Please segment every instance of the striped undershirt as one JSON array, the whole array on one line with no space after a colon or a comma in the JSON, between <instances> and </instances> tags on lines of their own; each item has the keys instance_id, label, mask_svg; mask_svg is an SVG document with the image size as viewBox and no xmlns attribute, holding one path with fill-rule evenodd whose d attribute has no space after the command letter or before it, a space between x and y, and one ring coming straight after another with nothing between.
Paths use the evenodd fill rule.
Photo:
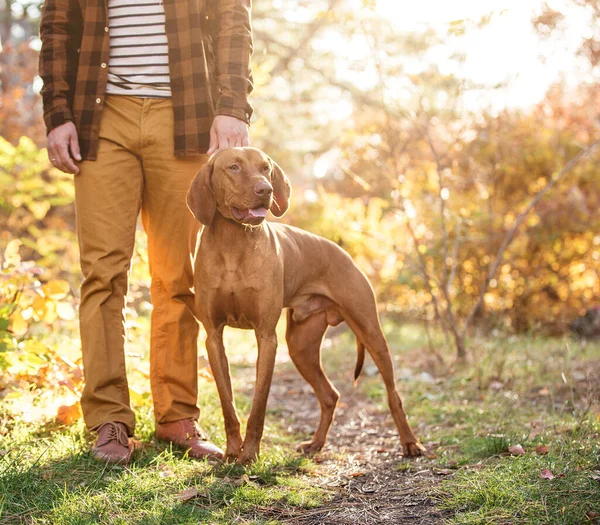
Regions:
<instances>
[{"instance_id":1,"label":"striped undershirt","mask_svg":"<svg viewBox=\"0 0 600 525\"><path fill-rule=\"evenodd\" d=\"M109 35L110 39L110 56L108 66L108 81L106 90L108 94L130 95L144 97L171 97L168 61L168 44L165 29L165 18L163 2L159 0L142 0L142 4L132 0L108 0Z\"/></svg>"}]
</instances>

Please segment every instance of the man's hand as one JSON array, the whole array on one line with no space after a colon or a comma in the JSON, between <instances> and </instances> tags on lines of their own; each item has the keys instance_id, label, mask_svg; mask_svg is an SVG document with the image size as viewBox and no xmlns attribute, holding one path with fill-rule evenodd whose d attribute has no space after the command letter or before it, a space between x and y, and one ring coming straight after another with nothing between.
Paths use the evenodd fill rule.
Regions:
<instances>
[{"instance_id":1,"label":"man's hand","mask_svg":"<svg viewBox=\"0 0 600 525\"><path fill-rule=\"evenodd\" d=\"M47 143L49 160L54 166L65 173L78 174L80 170L73 160L81 161L81 157L80 152L76 128L72 122L67 122L49 131L47 138Z\"/></svg>"},{"instance_id":2,"label":"man's hand","mask_svg":"<svg viewBox=\"0 0 600 525\"><path fill-rule=\"evenodd\" d=\"M243 121L234 117L223 115L216 115L213 121L210 132L210 141L208 153L210 155L219 151L230 147L247 146L249 145L248 125Z\"/></svg>"}]
</instances>

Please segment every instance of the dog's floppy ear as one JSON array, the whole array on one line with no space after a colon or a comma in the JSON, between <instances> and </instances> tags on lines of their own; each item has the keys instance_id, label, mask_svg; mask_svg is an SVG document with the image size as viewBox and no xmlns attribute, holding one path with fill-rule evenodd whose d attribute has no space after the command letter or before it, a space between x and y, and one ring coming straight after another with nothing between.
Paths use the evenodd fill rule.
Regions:
<instances>
[{"instance_id":1,"label":"dog's floppy ear","mask_svg":"<svg viewBox=\"0 0 600 525\"><path fill-rule=\"evenodd\" d=\"M198 221L207 226L211 226L216 209L216 200L211 187L211 179L214 163L214 156L205 164L196 175L187 194L187 203L188 207Z\"/></svg>"},{"instance_id":2,"label":"dog's floppy ear","mask_svg":"<svg viewBox=\"0 0 600 525\"><path fill-rule=\"evenodd\" d=\"M279 217L283 216L289 208L289 201L291 194L291 185L286 175L282 169L277 163L270 159L272 166L272 180L274 201L270 209L271 212L274 216Z\"/></svg>"}]
</instances>

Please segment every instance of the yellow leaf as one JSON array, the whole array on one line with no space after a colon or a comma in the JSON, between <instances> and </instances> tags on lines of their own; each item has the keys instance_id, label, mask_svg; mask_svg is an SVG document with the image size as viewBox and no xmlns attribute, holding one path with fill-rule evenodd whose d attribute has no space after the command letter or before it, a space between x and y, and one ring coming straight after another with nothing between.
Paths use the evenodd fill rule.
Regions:
<instances>
[{"instance_id":1,"label":"yellow leaf","mask_svg":"<svg viewBox=\"0 0 600 525\"><path fill-rule=\"evenodd\" d=\"M23 396L23 392L19 391L11 391L13 392L9 392L5 397L4 395L3 400L19 399L20 398Z\"/></svg>"},{"instance_id":2,"label":"yellow leaf","mask_svg":"<svg viewBox=\"0 0 600 525\"><path fill-rule=\"evenodd\" d=\"M28 204L28 208L32 213L35 219L41 220L45 217L51 206L49 201L35 201Z\"/></svg>"},{"instance_id":3,"label":"yellow leaf","mask_svg":"<svg viewBox=\"0 0 600 525\"><path fill-rule=\"evenodd\" d=\"M22 310L21 311L22 318L26 321L28 321L32 318L34 311L32 307L30 305Z\"/></svg>"},{"instance_id":4,"label":"yellow leaf","mask_svg":"<svg viewBox=\"0 0 600 525\"><path fill-rule=\"evenodd\" d=\"M37 340L32 339L28 339L23 346L23 350L28 353L39 354L43 355L51 352L50 348L42 342Z\"/></svg>"},{"instance_id":5,"label":"yellow leaf","mask_svg":"<svg viewBox=\"0 0 600 525\"><path fill-rule=\"evenodd\" d=\"M7 268L11 266L17 266L20 264L21 260L19 253L20 248L23 243L17 239L13 239L8 243L6 248L4 252L4 268Z\"/></svg>"},{"instance_id":6,"label":"yellow leaf","mask_svg":"<svg viewBox=\"0 0 600 525\"><path fill-rule=\"evenodd\" d=\"M12 333L16 336L23 336L27 331L28 327L28 323L23 317L20 311L15 311L11 317L11 329Z\"/></svg>"},{"instance_id":7,"label":"yellow leaf","mask_svg":"<svg viewBox=\"0 0 600 525\"><path fill-rule=\"evenodd\" d=\"M56 304L52 301L46 301L46 307L44 315L42 319L46 324L52 324L57 319Z\"/></svg>"},{"instance_id":8,"label":"yellow leaf","mask_svg":"<svg viewBox=\"0 0 600 525\"><path fill-rule=\"evenodd\" d=\"M76 318L76 314L75 310L71 304L67 302L62 301L56 303L56 311L59 318L66 321L71 321Z\"/></svg>"},{"instance_id":9,"label":"yellow leaf","mask_svg":"<svg viewBox=\"0 0 600 525\"><path fill-rule=\"evenodd\" d=\"M143 405L145 404L145 400L143 395L132 388L130 386L129 389L130 399L133 405Z\"/></svg>"},{"instance_id":10,"label":"yellow leaf","mask_svg":"<svg viewBox=\"0 0 600 525\"><path fill-rule=\"evenodd\" d=\"M36 296L33 301L32 305L31 305L37 318L37 319L41 319L45 315L46 309L46 299L40 296Z\"/></svg>"},{"instance_id":11,"label":"yellow leaf","mask_svg":"<svg viewBox=\"0 0 600 525\"><path fill-rule=\"evenodd\" d=\"M64 298L70 291L70 287L67 281L61 280L52 280L42 286L42 291L45 297L50 298L54 300L60 300Z\"/></svg>"}]
</instances>

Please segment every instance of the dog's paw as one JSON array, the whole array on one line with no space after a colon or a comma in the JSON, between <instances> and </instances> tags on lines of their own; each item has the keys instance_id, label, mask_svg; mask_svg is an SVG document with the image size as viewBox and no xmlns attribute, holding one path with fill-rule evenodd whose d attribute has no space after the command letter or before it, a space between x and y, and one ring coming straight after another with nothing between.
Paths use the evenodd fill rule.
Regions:
<instances>
[{"instance_id":1,"label":"dog's paw","mask_svg":"<svg viewBox=\"0 0 600 525\"><path fill-rule=\"evenodd\" d=\"M297 447L296 450L304 454L312 454L320 451L323 447L323 443L319 443L311 441L301 442Z\"/></svg>"},{"instance_id":2,"label":"dog's paw","mask_svg":"<svg viewBox=\"0 0 600 525\"><path fill-rule=\"evenodd\" d=\"M226 453L224 457L224 461L227 463L233 463L237 462L239 454L227 453Z\"/></svg>"},{"instance_id":3,"label":"dog's paw","mask_svg":"<svg viewBox=\"0 0 600 525\"><path fill-rule=\"evenodd\" d=\"M226 449L224 454L226 462L231 463L236 462L242 451L242 441L241 437L237 438L232 438L227 440L227 444Z\"/></svg>"},{"instance_id":4,"label":"dog's paw","mask_svg":"<svg viewBox=\"0 0 600 525\"><path fill-rule=\"evenodd\" d=\"M258 453L254 452L250 452L242 451L240 455L239 455L237 459L237 463L241 465L247 465L253 462L257 459L258 455Z\"/></svg>"},{"instance_id":5,"label":"dog's paw","mask_svg":"<svg viewBox=\"0 0 600 525\"><path fill-rule=\"evenodd\" d=\"M426 452L426 448L418 441L412 443L402 444L403 457L417 457L421 456Z\"/></svg>"}]
</instances>

